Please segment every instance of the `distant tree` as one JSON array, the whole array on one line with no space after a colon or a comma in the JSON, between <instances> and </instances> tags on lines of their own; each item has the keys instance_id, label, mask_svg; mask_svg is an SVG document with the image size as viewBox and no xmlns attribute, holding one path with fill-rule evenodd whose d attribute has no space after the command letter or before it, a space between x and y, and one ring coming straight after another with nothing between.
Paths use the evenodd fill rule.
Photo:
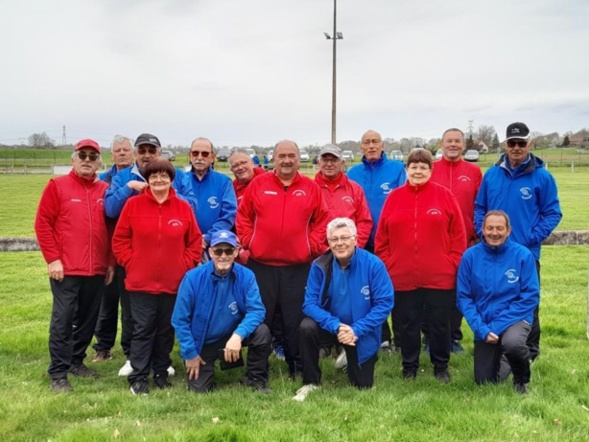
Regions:
<instances>
[{"instance_id":1,"label":"distant tree","mask_svg":"<svg viewBox=\"0 0 589 442\"><path fill-rule=\"evenodd\" d=\"M499 139L497 133L495 133L492 140L492 147L494 151L499 152L500 144Z\"/></svg>"},{"instance_id":2,"label":"distant tree","mask_svg":"<svg viewBox=\"0 0 589 442\"><path fill-rule=\"evenodd\" d=\"M473 149L474 147L474 143L473 139L472 134L468 136L466 143L466 149Z\"/></svg>"},{"instance_id":3,"label":"distant tree","mask_svg":"<svg viewBox=\"0 0 589 442\"><path fill-rule=\"evenodd\" d=\"M493 136L497 134L493 126L481 125L478 129L477 134L476 134L478 139L486 144L487 146L492 145L493 140Z\"/></svg>"},{"instance_id":4,"label":"distant tree","mask_svg":"<svg viewBox=\"0 0 589 442\"><path fill-rule=\"evenodd\" d=\"M31 147L52 147L56 144L45 132L40 133L34 133L28 137L28 142Z\"/></svg>"},{"instance_id":5,"label":"distant tree","mask_svg":"<svg viewBox=\"0 0 589 442\"><path fill-rule=\"evenodd\" d=\"M562 145L562 147L566 147L570 145L570 140L568 135L565 135Z\"/></svg>"}]
</instances>

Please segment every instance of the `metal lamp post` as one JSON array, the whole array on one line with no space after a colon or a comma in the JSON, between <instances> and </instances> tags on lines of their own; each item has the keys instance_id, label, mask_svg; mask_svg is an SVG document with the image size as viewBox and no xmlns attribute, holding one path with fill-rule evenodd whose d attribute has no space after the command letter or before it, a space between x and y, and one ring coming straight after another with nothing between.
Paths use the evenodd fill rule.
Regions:
<instances>
[{"instance_id":1,"label":"metal lamp post","mask_svg":"<svg viewBox=\"0 0 589 442\"><path fill-rule=\"evenodd\" d=\"M333 38L328 32L324 32L326 39L333 41L333 49L332 72L332 117L331 140L331 144L336 144L336 46L337 40L343 39L343 33L337 31L337 0L334 0L334 7L333 30Z\"/></svg>"}]
</instances>

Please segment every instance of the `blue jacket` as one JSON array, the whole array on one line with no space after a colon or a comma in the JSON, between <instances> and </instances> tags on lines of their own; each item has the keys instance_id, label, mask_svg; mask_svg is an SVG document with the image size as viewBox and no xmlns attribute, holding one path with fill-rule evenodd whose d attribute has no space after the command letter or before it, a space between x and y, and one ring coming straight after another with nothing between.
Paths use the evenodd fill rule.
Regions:
<instances>
[{"instance_id":1,"label":"blue jacket","mask_svg":"<svg viewBox=\"0 0 589 442\"><path fill-rule=\"evenodd\" d=\"M381 260L374 255L357 247L345 274L350 295L349 299L353 320L350 325L358 339L356 343L358 355L358 361L360 365L378 352L381 342L381 326L386 320L394 305L394 289L385 267ZM317 322L321 328L337 336L341 321L331 313L339 300L338 295L331 290L332 284L330 284L325 302L323 302L323 293L327 275L328 267L338 265L331 251L327 251L313 262L308 278L303 309L303 313Z\"/></svg>"},{"instance_id":2,"label":"blue jacket","mask_svg":"<svg viewBox=\"0 0 589 442\"><path fill-rule=\"evenodd\" d=\"M118 172L113 178L110 186L106 193L104 200L104 206L106 215L111 218L118 218L127 199L139 193L126 186L129 181L146 181L139 170L135 162L133 165ZM179 169L176 169L176 175L171 187L175 189L178 197L188 202L196 215L197 212L197 199L191 187L189 178L186 173Z\"/></svg>"},{"instance_id":3,"label":"blue jacket","mask_svg":"<svg viewBox=\"0 0 589 442\"><path fill-rule=\"evenodd\" d=\"M489 211L499 209L505 211L509 215L512 228L511 239L529 249L536 260L540 260L540 250L542 241L547 238L559 223L562 217L557 191L556 183L553 177L545 168L542 160L531 154L529 161L512 171L506 163L507 159L505 153L498 162L485 173L475 203L475 228L478 236L482 238L482 226L485 214Z\"/></svg>"},{"instance_id":4,"label":"blue jacket","mask_svg":"<svg viewBox=\"0 0 589 442\"><path fill-rule=\"evenodd\" d=\"M205 340L212 308L214 304L211 294L215 292L213 286L218 280L213 278L214 268L213 261L209 262L187 272L180 285L172 317L172 324L175 329L180 348L181 357L185 360L193 359L201 353ZM261 299L257 283L252 271L242 265L235 263L231 271L231 288L229 294L228 305L234 302L243 319L235 330L228 330L228 334L234 332L246 340L265 319L265 309Z\"/></svg>"},{"instance_id":5,"label":"blue jacket","mask_svg":"<svg viewBox=\"0 0 589 442\"><path fill-rule=\"evenodd\" d=\"M106 182L106 183L110 185L112 181L112 180L117 173L118 171L115 164L110 169L98 175L99 179Z\"/></svg>"},{"instance_id":6,"label":"blue jacket","mask_svg":"<svg viewBox=\"0 0 589 442\"><path fill-rule=\"evenodd\" d=\"M237 202L232 182L229 177L210 168L207 174L203 177L202 181L197 178L193 172L188 173L193 191L196 196L200 209L196 214L198 224L205 241L210 244L212 234L217 231L222 230L231 230L235 223L237 208Z\"/></svg>"},{"instance_id":7,"label":"blue jacket","mask_svg":"<svg viewBox=\"0 0 589 442\"><path fill-rule=\"evenodd\" d=\"M368 245L374 246L374 239L383 206L386 199L392 190L405 184L406 180L406 173L404 165L401 161L393 160L389 160L383 151L381 158L373 163L369 161L363 156L362 163L351 168L347 173L348 178L356 182L363 188L372 217L373 225Z\"/></svg>"},{"instance_id":8,"label":"blue jacket","mask_svg":"<svg viewBox=\"0 0 589 442\"><path fill-rule=\"evenodd\" d=\"M490 247L484 241L466 250L462 258L457 275L457 305L473 331L476 340L484 340L491 331L499 336L510 326L523 319L532 325L534 309L539 305L539 282L534 258L529 250L507 238L506 242L498 247Z\"/></svg>"}]
</instances>

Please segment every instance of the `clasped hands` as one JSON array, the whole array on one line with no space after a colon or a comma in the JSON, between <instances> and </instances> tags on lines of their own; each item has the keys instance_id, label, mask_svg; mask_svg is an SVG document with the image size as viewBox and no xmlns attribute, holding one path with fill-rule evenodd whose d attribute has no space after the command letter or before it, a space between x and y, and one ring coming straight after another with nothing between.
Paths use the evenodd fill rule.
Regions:
<instances>
[{"instance_id":1,"label":"clasped hands","mask_svg":"<svg viewBox=\"0 0 589 442\"><path fill-rule=\"evenodd\" d=\"M341 323L338 329L337 337L339 342L344 345L355 346L355 343L358 339L353 330L349 325Z\"/></svg>"}]
</instances>

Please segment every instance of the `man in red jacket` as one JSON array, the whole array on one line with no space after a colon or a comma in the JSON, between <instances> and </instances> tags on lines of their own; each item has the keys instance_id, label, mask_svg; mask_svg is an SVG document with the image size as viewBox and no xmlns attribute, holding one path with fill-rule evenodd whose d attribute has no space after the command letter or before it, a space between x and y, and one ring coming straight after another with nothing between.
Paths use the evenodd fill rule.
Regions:
<instances>
[{"instance_id":1,"label":"man in red jacket","mask_svg":"<svg viewBox=\"0 0 589 442\"><path fill-rule=\"evenodd\" d=\"M443 155L441 159L434 162L431 180L449 189L457 198L462 214L465 226L467 238L467 247L474 245L477 239L474 227L474 204L482 179L482 173L479 166L466 161L461 157L465 147L464 134L459 128L449 128L443 134L441 144ZM461 329L462 315L455 304L453 307L450 325L451 331L451 353L460 353L464 351L460 343L463 336ZM424 352L429 354L429 331L423 323L422 328L424 336Z\"/></svg>"},{"instance_id":2,"label":"man in red jacket","mask_svg":"<svg viewBox=\"0 0 589 442\"><path fill-rule=\"evenodd\" d=\"M228 158L229 166L235 177L233 184L238 206L240 203L247 187L255 177L264 173L264 169L260 167L256 167L248 152L244 148L233 149Z\"/></svg>"},{"instance_id":3,"label":"man in red jacket","mask_svg":"<svg viewBox=\"0 0 589 442\"><path fill-rule=\"evenodd\" d=\"M242 246L250 252L248 266L255 274L266 310L266 324L272 329L276 309L281 310L285 357L293 377L301 372L301 361L298 349L298 327L303 317L302 309L306 281L312 260L320 255L327 249L326 238L326 225L329 214L320 189L313 181L298 172L300 161L298 146L293 141L285 140L275 144L275 169L273 173L262 174L250 183L238 208L236 227Z\"/></svg>"},{"instance_id":4,"label":"man in red jacket","mask_svg":"<svg viewBox=\"0 0 589 442\"><path fill-rule=\"evenodd\" d=\"M55 392L64 392L73 390L67 378L68 374L83 377L96 377L96 373L84 365L85 352L92 339L105 283L110 285L114 272L114 259L110 253L109 240L103 204L104 197L108 184L98 179L96 172L101 163L100 148L96 141L85 139L77 143L72 158L73 170L67 175L50 180L42 195L35 220L35 230L40 249L47 264L53 298L53 305L50 328L49 347L51 361L48 371L51 380L50 389ZM77 328L72 328L75 315Z\"/></svg>"}]
</instances>

